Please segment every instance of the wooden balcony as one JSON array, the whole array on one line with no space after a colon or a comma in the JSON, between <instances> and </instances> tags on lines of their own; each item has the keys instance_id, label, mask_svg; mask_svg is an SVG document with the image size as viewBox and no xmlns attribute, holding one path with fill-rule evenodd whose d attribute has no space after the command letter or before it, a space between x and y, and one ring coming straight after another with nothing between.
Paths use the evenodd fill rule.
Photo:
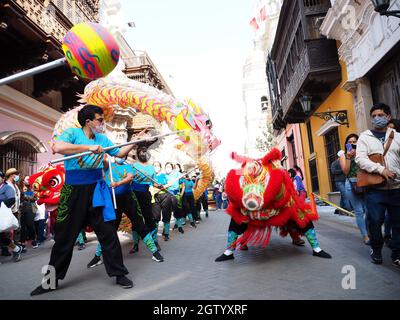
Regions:
<instances>
[{"instance_id":1,"label":"wooden balcony","mask_svg":"<svg viewBox=\"0 0 400 320\"><path fill-rule=\"evenodd\" d=\"M298 99L301 95L311 95L313 99L312 104L313 112L323 102L341 81L341 70L338 58L336 44L335 40L319 39L308 40L304 49L301 53L299 63L294 67L294 71L290 79L288 84L281 93L283 120L289 123L303 123L307 118L302 109Z\"/></svg>"}]
</instances>

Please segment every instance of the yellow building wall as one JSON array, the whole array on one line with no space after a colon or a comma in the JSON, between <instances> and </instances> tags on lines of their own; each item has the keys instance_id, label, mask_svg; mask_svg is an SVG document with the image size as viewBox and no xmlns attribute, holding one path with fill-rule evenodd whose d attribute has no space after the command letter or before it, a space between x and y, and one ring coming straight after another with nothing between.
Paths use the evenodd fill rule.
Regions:
<instances>
[{"instance_id":1,"label":"yellow building wall","mask_svg":"<svg viewBox=\"0 0 400 320\"><path fill-rule=\"evenodd\" d=\"M328 199L328 193L331 192L330 173L330 169L328 166L327 155L325 147L325 141L324 136L317 136L316 133L325 122L326 121L315 116L311 116L309 120L311 124L312 137L314 149L314 153L310 155L309 141L307 131L307 126L305 123L300 125L301 131L305 164L305 174L307 190L310 194L312 190L309 162L309 160L315 156L318 175L319 189L319 194L324 198ZM339 138L340 142L340 149L344 149L344 139L351 133L358 133L355 118L352 95L348 92L341 88L347 80L347 70L345 64L340 60L342 77L342 81L325 101L320 106L315 112L322 112L340 110L347 110L349 125L342 125L338 127Z\"/></svg>"}]
</instances>

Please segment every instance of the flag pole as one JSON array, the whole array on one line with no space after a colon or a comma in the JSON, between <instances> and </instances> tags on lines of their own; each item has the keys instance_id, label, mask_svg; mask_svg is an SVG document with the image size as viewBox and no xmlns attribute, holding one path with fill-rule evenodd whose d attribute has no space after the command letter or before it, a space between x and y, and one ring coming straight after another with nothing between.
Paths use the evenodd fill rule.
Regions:
<instances>
[{"instance_id":1,"label":"flag pole","mask_svg":"<svg viewBox=\"0 0 400 320\"><path fill-rule=\"evenodd\" d=\"M113 180L111 161L111 157L109 156L108 156L109 172L111 185L112 185L114 181ZM114 209L117 209L117 205L115 192L115 188L113 186L112 188L112 192L114 205Z\"/></svg>"}]
</instances>

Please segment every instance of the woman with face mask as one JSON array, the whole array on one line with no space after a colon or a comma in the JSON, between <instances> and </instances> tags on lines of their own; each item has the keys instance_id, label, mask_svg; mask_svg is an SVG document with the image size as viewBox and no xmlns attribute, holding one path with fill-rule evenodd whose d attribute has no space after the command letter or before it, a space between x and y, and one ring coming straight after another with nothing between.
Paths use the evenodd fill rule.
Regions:
<instances>
[{"instance_id":1,"label":"woman with face mask","mask_svg":"<svg viewBox=\"0 0 400 320\"><path fill-rule=\"evenodd\" d=\"M354 210L356 218L356 222L364 242L367 246L370 244L368 235L366 227L366 207L364 199L364 192L356 186L357 180L357 175L359 168L355 161L356 150L357 148L358 135L353 133L347 136L345 140L345 148L346 152L341 155L339 159L340 166L343 172L346 177L345 184L345 196L351 206Z\"/></svg>"},{"instance_id":2,"label":"woman with face mask","mask_svg":"<svg viewBox=\"0 0 400 320\"><path fill-rule=\"evenodd\" d=\"M174 229L178 229L179 232L183 234L184 233L183 226L184 214L182 208L181 200L179 192L180 190L180 186L179 182L181 175L180 171L171 163L169 162L165 164L165 171L167 178L168 183L167 188L171 193L169 195L171 202L172 209L174 213L175 223Z\"/></svg>"},{"instance_id":3,"label":"woman with face mask","mask_svg":"<svg viewBox=\"0 0 400 320\"><path fill-rule=\"evenodd\" d=\"M193 193L194 181L185 175L180 181L181 187L181 194L183 206L184 213L184 217L186 217L189 219L191 227L196 228L196 225L194 221L193 215L195 212L194 198Z\"/></svg>"},{"instance_id":4,"label":"woman with face mask","mask_svg":"<svg viewBox=\"0 0 400 320\"><path fill-rule=\"evenodd\" d=\"M156 173L155 179L160 186L163 186L163 188L153 188L154 194L153 215L158 225L162 216L163 226L163 236L165 241L169 241L169 234L172 205L171 196L165 187L167 186L168 182L167 175L161 171L161 163L156 160L153 164L155 169Z\"/></svg>"}]
</instances>

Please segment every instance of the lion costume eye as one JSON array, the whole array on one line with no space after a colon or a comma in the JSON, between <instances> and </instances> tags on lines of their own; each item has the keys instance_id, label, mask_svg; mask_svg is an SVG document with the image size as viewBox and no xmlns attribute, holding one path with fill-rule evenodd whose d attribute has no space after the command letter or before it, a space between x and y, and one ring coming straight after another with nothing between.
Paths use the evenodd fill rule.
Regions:
<instances>
[{"instance_id":1,"label":"lion costume eye","mask_svg":"<svg viewBox=\"0 0 400 320\"><path fill-rule=\"evenodd\" d=\"M32 188L34 192L39 191L40 185L39 183L35 182L34 182L32 186Z\"/></svg>"},{"instance_id":2,"label":"lion costume eye","mask_svg":"<svg viewBox=\"0 0 400 320\"><path fill-rule=\"evenodd\" d=\"M61 178L58 174L58 176L56 176L50 179L49 182L48 181L50 187L54 188L58 186L61 182Z\"/></svg>"}]
</instances>

